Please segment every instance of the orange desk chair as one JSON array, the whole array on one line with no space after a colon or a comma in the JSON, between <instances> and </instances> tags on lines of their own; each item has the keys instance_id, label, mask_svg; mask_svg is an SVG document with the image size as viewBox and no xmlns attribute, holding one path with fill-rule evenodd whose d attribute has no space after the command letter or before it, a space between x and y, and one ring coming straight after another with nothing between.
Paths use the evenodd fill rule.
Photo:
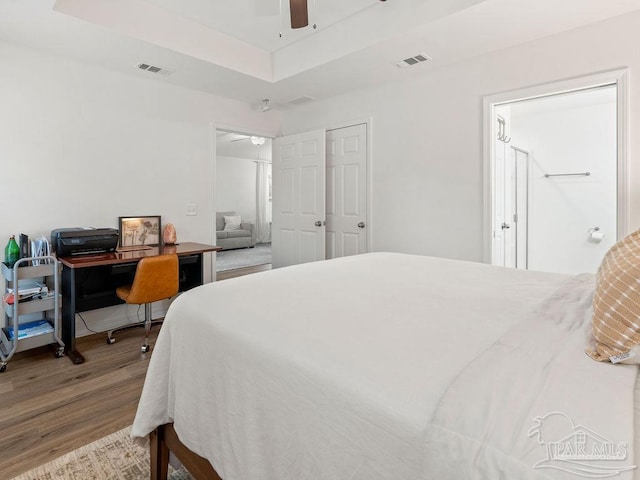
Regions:
<instances>
[{"instance_id":1,"label":"orange desk chair","mask_svg":"<svg viewBox=\"0 0 640 480\"><path fill-rule=\"evenodd\" d=\"M179 266L178 257L175 253L142 258L137 265L133 283L129 285L118 287L116 291L117 296L128 304L145 304L145 319L143 324L145 328L145 339L141 350L144 354L149 351L148 338L152 323L151 312L151 303L175 296L179 289ZM108 331L107 343L111 344L116 341L112 336L114 332L127 328L141 326L141 324L134 324Z\"/></svg>"}]
</instances>

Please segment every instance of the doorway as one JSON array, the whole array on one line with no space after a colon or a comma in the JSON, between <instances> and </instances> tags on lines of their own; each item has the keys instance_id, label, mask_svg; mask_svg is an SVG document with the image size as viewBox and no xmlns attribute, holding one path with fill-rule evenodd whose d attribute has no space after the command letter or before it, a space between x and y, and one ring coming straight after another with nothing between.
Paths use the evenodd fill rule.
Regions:
<instances>
[{"instance_id":1,"label":"doorway","mask_svg":"<svg viewBox=\"0 0 640 480\"><path fill-rule=\"evenodd\" d=\"M216 270L218 279L237 276L238 270L251 269L258 271L271 264L271 164L272 139L266 137L229 130L216 129L216 179L215 194L216 216L216 243L224 249L216 254ZM224 218L239 217L239 228L230 228L236 226L230 224L228 230Z\"/></svg>"},{"instance_id":2,"label":"doorway","mask_svg":"<svg viewBox=\"0 0 640 480\"><path fill-rule=\"evenodd\" d=\"M595 272L605 253L626 231L626 153L624 146L626 115L624 73L617 72L607 78L587 79L546 86L532 95L514 92L507 99L485 98L485 114L490 113L491 126L485 129L485 156L489 152L489 165L485 162L485 211L489 240L488 263L507 267L567 273Z\"/></svg>"}]
</instances>

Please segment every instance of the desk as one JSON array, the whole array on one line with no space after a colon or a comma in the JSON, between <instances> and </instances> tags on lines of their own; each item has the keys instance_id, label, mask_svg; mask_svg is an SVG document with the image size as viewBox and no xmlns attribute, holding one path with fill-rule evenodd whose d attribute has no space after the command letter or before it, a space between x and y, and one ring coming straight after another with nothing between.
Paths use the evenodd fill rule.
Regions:
<instances>
[{"instance_id":1,"label":"desk","mask_svg":"<svg viewBox=\"0 0 640 480\"><path fill-rule=\"evenodd\" d=\"M221 250L221 247L202 244L185 242L180 244L155 247L149 249L91 255L82 255L58 258L62 265L62 338L65 344L65 351L74 364L84 363L84 358L77 350L75 344L75 317L76 313L125 303L114 294L117 287L132 282L138 261L142 258L162 254L177 254L179 258L180 292L203 284L203 253Z\"/></svg>"}]
</instances>

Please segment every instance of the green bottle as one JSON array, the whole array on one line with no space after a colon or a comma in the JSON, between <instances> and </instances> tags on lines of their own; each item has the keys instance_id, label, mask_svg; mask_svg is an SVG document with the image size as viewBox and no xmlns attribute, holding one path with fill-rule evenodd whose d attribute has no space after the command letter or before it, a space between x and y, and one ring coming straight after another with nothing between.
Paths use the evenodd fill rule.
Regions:
<instances>
[{"instance_id":1,"label":"green bottle","mask_svg":"<svg viewBox=\"0 0 640 480\"><path fill-rule=\"evenodd\" d=\"M8 267L12 268L17 261L19 260L20 256L20 250L14 235L11 235L8 244L6 245L4 254L5 256L5 263Z\"/></svg>"}]
</instances>

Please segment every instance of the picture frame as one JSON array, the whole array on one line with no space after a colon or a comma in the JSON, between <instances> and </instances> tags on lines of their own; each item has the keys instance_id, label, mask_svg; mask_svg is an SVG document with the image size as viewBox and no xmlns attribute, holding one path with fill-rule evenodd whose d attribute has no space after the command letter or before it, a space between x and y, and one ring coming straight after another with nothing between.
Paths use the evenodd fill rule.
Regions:
<instances>
[{"instance_id":1,"label":"picture frame","mask_svg":"<svg viewBox=\"0 0 640 480\"><path fill-rule=\"evenodd\" d=\"M123 216L119 217L119 243L120 247L133 247L156 246L160 245L162 232L161 223L161 216L157 215L149 215L145 216Z\"/></svg>"}]
</instances>

